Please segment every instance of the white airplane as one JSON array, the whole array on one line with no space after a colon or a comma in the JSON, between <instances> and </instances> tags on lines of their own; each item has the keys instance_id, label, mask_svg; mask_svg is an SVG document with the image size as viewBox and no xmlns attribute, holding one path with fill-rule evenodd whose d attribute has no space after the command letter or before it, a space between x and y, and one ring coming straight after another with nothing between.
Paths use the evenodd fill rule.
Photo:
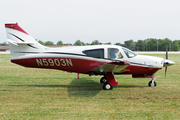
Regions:
<instances>
[{"instance_id":1,"label":"white airplane","mask_svg":"<svg viewBox=\"0 0 180 120\"><path fill-rule=\"evenodd\" d=\"M26 67L37 68L41 68L54 69L78 73L78 79L79 77L79 73L93 75L102 75L104 76L100 79L100 83L103 83L102 88L105 90L109 90L113 89L113 86L117 86L118 84L113 74L119 74L117 75L126 74L132 74L132 78L152 78L148 85L152 87L156 85L154 74L160 69L166 66L165 73L166 74L167 67L176 63L167 59L167 53L166 55L166 59L151 56L139 55L124 47L113 45L104 45L82 46L75 46L69 47L51 48L47 47L40 44L32 37L19 26L18 23L12 24L4 24L7 32L7 40L9 44L11 55L11 62Z\"/></svg>"}]
</instances>

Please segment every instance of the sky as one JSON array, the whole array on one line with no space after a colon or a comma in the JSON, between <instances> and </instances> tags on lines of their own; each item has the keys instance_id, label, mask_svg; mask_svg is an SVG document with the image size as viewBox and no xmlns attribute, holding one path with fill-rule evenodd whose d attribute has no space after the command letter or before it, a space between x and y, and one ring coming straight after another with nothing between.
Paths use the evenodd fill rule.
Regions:
<instances>
[{"instance_id":1,"label":"sky","mask_svg":"<svg viewBox=\"0 0 180 120\"><path fill-rule=\"evenodd\" d=\"M70 43L74 44L76 40L80 40L86 43L90 43L95 40L98 40L103 43L111 42L112 44L119 43L123 43L128 40L132 39L135 41L140 40L144 40L148 38L154 38L161 39L168 38L172 40L180 40L180 0L5 0L0 2L0 43L6 42L7 37L4 25L6 23L18 23L23 29L33 37L38 40L47 41L52 41L56 44L60 39L64 43Z\"/></svg>"}]
</instances>

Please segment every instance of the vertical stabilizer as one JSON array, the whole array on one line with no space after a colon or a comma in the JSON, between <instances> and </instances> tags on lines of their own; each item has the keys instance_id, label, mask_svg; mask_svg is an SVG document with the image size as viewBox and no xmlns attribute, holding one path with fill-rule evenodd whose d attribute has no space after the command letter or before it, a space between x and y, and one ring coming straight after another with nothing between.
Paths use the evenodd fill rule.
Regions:
<instances>
[{"instance_id":1,"label":"vertical stabilizer","mask_svg":"<svg viewBox=\"0 0 180 120\"><path fill-rule=\"evenodd\" d=\"M45 49L45 46L44 46L40 44L32 37L17 24L19 23L15 23L11 24L5 24L5 26L7 34L7 40L9 43L10 50L11 54L11 59L15 59L22 55L23 54L25 54L27 52L39 52Z\"/></svg>"}]
</instances>

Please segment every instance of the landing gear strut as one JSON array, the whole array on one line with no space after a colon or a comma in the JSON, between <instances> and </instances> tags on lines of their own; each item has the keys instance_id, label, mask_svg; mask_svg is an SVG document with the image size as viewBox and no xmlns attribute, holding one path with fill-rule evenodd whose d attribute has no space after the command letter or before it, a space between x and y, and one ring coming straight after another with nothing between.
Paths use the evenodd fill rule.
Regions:
<instances>
[{"instance_id":1,"label":"landing gear strut","mask_svg":"<svg viewBox=\"0 0 180 120\"><path fill-rule=\"evenodd\" d=\"M149 87L155 87L156 85L156 83L153 78L148 84Z\"/></svg>"}]
</instances>

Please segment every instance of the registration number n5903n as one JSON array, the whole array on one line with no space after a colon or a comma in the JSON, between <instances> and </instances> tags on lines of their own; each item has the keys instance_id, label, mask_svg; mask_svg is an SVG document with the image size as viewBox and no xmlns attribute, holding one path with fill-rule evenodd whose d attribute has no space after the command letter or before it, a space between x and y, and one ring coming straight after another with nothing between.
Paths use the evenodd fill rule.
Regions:
<instances>
[{"instance_id":1,"label":"registration number n5903n","mask_svg":"<svg viewBox=\"0 0 180 120\"><path fill-rule=\"evenodd\" d=\"M71 60L72 59L53 59L47 58L49 59L43 58L45 59L41 58L43 59L36 59L37 65L40 66L73 66L73 64Z\"/></svg>"}]
</instances>

